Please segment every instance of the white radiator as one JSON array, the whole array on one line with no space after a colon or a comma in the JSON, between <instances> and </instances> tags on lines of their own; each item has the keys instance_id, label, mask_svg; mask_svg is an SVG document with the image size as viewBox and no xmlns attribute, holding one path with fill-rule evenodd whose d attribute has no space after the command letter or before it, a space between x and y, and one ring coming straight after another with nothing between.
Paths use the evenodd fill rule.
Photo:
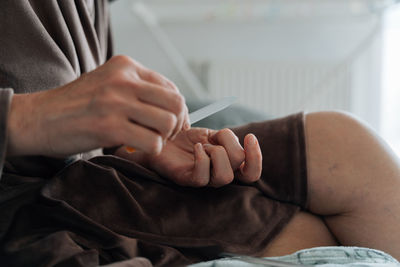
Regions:
<instances>
[{"instance_id":1,"label":"white radiator","mask_svg":"<svg viewBox=\"0 0 400 267\"><path fill-rule=\"evenodd\" d=\"M218 98L225 96L237 96L239 99L239 103L274 116L281 116L302 110L310 111L339 109L343 110L352 111L352 81L351 64L343 65L338 68L332 64L305 64L256 62L237 62L211 62L203 65L203 77L207 85L208 90L213 97Z\"/></svg>"}]
</instances>

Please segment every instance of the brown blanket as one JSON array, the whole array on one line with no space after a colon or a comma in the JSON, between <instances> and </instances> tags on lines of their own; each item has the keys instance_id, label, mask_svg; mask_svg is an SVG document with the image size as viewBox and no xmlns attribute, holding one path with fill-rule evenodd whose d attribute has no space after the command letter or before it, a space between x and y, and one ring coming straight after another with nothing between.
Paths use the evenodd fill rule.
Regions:
<instances>
[{"instance_id":1,"label":"brown blanket","mask_svg":"<svg viewBox=\"0 0 400 267\"><path fill-rule=\"evenodd\" d=\"M68 159L56 159L40 157L1 158L6 146L5 123L10 91L0 91L0 109L0 166L5 164L0 183L0 266L95 266L116 263L111 266L175 266L215 258L222 252L229 252L255 255L264 249L288 222L295 212L306 205L307 184L304 140L303 115L299 114L278 120L247 125L234 130L241 139L249 130L257 135L264 154L262 180L252 185L236 183L218 189L208 188L195 189L180 187L167 181L160 176L140 166L113 156L103 156L71 163ZM50 89L64 84L104 62L110 54L106 2L98 0L91 7L86 0L35 0L1 0L0 8L0 87L11 88L17 93Z\"/></svg>"}]
</instances>

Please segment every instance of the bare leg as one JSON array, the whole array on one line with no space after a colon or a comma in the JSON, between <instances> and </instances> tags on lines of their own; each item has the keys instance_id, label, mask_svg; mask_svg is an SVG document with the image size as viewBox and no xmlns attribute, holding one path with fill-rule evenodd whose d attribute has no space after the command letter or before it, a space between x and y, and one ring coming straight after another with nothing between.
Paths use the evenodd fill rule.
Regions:
<instances>
[{"instance_id":1,"label":"bare leg","mask_svg":"<svg viewBox=\"0 0 400 267\"><path fill-rule=\"evenodd\" d=\"M260 256L266 257L273 256L281 256L293 253L299 250L307 248L323 246L336 246L338 244L334 237L330 232L323 220L319 217L306 212L299 212L294 217L278 236L270 244Z\"/></svg>"},{"instance_id":2,"label":"bare leg","mask_svg":"<svg viewBox=\"0 0 400 267\"><path fill-rule=\"evenodd\" d=\"M297 217L304 215L296 215L286 228L271 244L264 253L265 256L278 255L293 252L294 249L298 249L329 244L334 244L331 240L337 240L339 244L369 247L383 250L400 260L400 233L398 228L400 224L400 164L397 158L386 145L367 127L350 116L345 114L334 112L319 112L306 115L306 135L308 168L309 212L318 215L311 220ZM312 229L323 229L321 222L325 223L326 229L311 235L306 233ZM289 245L297 240L305 240L301 242L295 242L296 247ZM315 235L320 235L319 239L315 239ZM304 230L298 232L299 227ZM333 233L330 237L327 233Z\"/></svg>"}]
</instances>

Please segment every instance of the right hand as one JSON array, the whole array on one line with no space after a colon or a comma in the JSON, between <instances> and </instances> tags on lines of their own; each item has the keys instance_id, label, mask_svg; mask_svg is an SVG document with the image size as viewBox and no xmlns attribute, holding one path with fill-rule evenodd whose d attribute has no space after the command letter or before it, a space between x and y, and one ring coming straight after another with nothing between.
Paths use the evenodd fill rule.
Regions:
<instances>
[{"instance_id":1,"label":"right hand","mask_svg":"<svg viewBox=\"0 0 400 267\"><path fill-rule=\"evenodd\" d=\"M183 129L189 129L188 112L184 99L174 84L161 75L148 69L126 56L115 56L103 65L72 82L56 89L29 94L16 94L13 98L10 111L8 125L8 156L26 155L66 156L87 151L98 148L125 145L133 147L147 153L157 154L161 152L164 143L175 136Z\"/></svg>"},{"instance_id":2,"label":"right hand","mask_svg":"<svg viewBox=\"0 0 400 267\"><path fill-rule=\"evenodd\" d=\"M137 162L179 185L184 186L199 187L203 186L220 187L231 183L235 177L242 182L247 183L252 183L256 181L260 178L262 170L262 153L258 142L255 136L251 134L247 134L244 139L244 149L241 145L237 136L230 129L214 130L203 128L192 128L189 130L180 132L174 140L169 140L160 154L156 155L143 155L140 151L130 154L122 149L118 150L117 156L133 161ZM138 156L143 160L138 162Z\"/></svg>"}]
</instances>

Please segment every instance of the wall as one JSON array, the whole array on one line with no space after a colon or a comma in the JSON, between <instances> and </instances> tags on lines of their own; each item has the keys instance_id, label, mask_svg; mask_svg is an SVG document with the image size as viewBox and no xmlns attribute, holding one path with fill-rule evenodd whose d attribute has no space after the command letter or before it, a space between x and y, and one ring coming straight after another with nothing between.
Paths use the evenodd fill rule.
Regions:
<instances>
[{"instance_id":1,"label":"wall","mask_svg":"<svg viewBox=\"0 0 400 267\"><path fill-rule=\"evenodd\" d=\"M160 22L163 29L187 61L195 65L211 61L241 61L312 63L328 64L339 67L344 62L353 61L352 96L352 111L370 123L373 127L379 128L380 64L381 41L380 37L380 16L369 16L361 15L355 17L347 16L321 17L305 16L298 18L291 16L285 18L271 17L265 19L247 20L204 20L171 18L166 17ZM112 6L112 20L116 45L116 52L126 54L140 61L144 64L162 73L178 84L182 92L188 97L192 96L187 84L170 62L143 24L134 17L132 10L133 1L125 0L118 0ZM155 10L161 10L169 3L165 0L161 5L159 1L149 1L154 3ZM190 3L185 6L185 10L190 10ZM376 33L371 39L371 31Z\"/></svg>"}]
</instances>

